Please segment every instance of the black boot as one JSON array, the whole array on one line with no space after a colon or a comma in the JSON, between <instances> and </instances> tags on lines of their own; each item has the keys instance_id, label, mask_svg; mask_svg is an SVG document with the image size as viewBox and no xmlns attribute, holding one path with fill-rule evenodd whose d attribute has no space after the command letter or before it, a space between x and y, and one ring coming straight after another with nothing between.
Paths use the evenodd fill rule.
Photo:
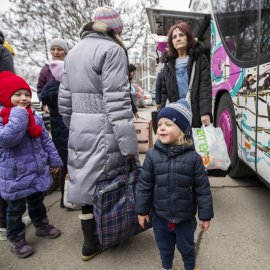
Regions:
<instances>
[{"instance_id":1,"label":"black boot","mask_svg":"<svg viewBox=\"0 0 270 270\"><path fill-rule=\"evenodd\" d=\"M84 242L82 250L82 254L81 258L85 261L89 260L99 253L101 250L101 246L95 234L95 219L94 219L92 214L83 214L79 216L81 220L82 229L84 236ZM91 218L88 217L91 215Z\"/></svg>"},{"instance_id":2,"label":"black boot","mask_svg":"<svg viewBox=\"0 0 270 270\"><path fill-rule=\"evenodd\" d=\"M65 208L64 201L63 194L61 195L60 204L60 208Z\"/></svg>"}]
</instances>

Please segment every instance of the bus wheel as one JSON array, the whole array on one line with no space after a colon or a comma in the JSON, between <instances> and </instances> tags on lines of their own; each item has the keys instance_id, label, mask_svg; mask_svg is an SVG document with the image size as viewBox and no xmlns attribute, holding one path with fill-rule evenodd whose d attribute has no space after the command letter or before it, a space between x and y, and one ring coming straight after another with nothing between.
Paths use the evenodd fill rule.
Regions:
<instances>
[{"instance_id":1,"label":"bus wheel","mask_svg":"<svg viewBox=\"0 0 270 270\"><path fill-rule=\"evenodd\" d=\"M231 165L230 169L229 176L234 177L243 177L250 176L254 174L252 170L243 162L239 159L238 154L237 131L236 119L235 116L234 109L230 94L226 91L221 97L218 105L217 116L215 119L215 125L220 127L223 132L228 151L231 161Z\"/></svg>"}]
</instances>

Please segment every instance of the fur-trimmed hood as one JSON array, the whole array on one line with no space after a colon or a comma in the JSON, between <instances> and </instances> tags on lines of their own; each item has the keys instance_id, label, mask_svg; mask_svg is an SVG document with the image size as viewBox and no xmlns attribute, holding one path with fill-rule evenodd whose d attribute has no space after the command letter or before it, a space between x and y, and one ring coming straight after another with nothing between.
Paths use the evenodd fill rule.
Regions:
<instances>
[{"instance_id":1,"label":"fur-trimmed hood","mask_svg":"<svg viewBox=\"0 0 270 270\"><path fill-rule=\"evenodd\" d=\"M204 46L199 42L197 42L194 47L189 49L188 54L188 55L196 60L204 53ZM175 59L178 57L174 55L168 55L168 52L165 52L162 56L162 62L164 63L175 62Z\"/></svg>"},{"instance_id":2,"label":"fur-trimmed hood","mask_svg":"<svg viewBox=\"0 0 270 270\"><path fill-rule=\"evenodd\" d=\"M108 36L113 39L116 43L124 49L127 55L127 51L124 44L118 34L110 27L104 23L100 21L93 21L91 22L86 24L80 29L79 34L81 39L82 39L92 31L100 32Z\"/></svg>"}]
</instances>

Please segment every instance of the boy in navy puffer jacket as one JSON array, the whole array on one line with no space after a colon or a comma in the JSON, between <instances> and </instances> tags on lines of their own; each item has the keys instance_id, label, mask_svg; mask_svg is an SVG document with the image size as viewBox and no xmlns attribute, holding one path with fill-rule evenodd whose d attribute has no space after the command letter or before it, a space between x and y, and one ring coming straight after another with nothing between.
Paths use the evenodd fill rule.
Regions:
<instances>
[{"instance_id":1,"label":"boy in navy puffer jacket","mask_svg":"<svg viewBox=\"0 0 270 270\"><path fill-rule=\"evenodd\" d=\"M211 192L208 177L200 155L196 153L193 142L189 137L191 127L192 115L188 104L185 100L181 100L176 103L171 103L158 114L158 130L157 132L159 140L155 143L154 147L148 150L139 179L137 190L136 204L135 209L138 214L139 223L143 228L145 221L149 223L149 215L151 205L154 213L153 222L153 228L157 245L159 249L162 262L163 269L171 269L173 265L174 252L176 243L178 249L182 256L186 270L198 269L195 266L195 251L194 234L197 224L195 216L198 208L198 216L204 232L210 227L210 220L214 217Z\"/></svg>"},{"instance_id":2,"label":"boy in navy puffer jacket","mask_svg":"<svg viewBox=\"0 0 270 270\"><path fill-rule=\"evenodd\" d=\"M52 141L49 136L42 119L30 108L31 102L31 90L29 86L23 79L8 71L0 72L0 101L4 107L0 107L0 148L1 152L0 175L0 188L1 196L8 202L7 213L7 238L12 244L10 249L17 257L22 258L29 256L33 253L33 248L25 241L25 225L22 221L22 216L26 209L25 203L28 202L28 210L30 218L36 229L36 235L48 238L55 238L61 234L60 230L49 224L48 219L43 201L44 197L43 192L52 184L52 179L50 170L56 173L63 164Z\"/></svg>"}]
</instances>

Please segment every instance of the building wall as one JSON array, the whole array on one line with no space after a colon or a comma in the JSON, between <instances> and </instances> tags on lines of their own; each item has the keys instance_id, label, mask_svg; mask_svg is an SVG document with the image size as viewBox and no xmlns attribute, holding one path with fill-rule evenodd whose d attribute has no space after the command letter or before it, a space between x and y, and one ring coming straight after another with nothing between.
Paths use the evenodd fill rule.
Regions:
<instances>
[{"instance_id":1,"label":"building wall","mask_svg":"<svg viewBox=\"0 0 270 270\"><path fill-rule=\"evenodd\" d=\"M140 85L144 90L149 91L155 87L156 75L156 41L149 34L145 39L144 45L143 45L141 57L139 63L135 65L137 66L136 74L134 80L135 83Z\"/></svg>"}]
</instances>

